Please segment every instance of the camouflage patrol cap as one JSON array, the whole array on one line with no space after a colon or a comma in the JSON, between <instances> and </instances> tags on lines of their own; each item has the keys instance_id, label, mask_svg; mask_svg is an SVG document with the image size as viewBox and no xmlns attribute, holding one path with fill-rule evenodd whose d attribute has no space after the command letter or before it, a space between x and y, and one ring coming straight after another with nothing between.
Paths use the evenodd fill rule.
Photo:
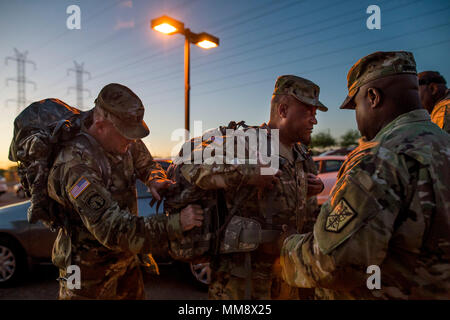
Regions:
<instances>
[{"instance_id":1,"label":"camouflage patrol cap","mask_svg":"<svg viewBox=\"0 0 450 320\"><path fill-rule=\"evenodd\" d=\"M116 83L112 83L103 87L95 101L95 105L101 108L108 113L108 118L114 126L125 138L133 140L136 139L141 139L149 134L149 129L143 119L144 113L144 107L141 100L139 98L134 92L127 87Z\"/></svg>"},{"instance_id":2,"label":"camouflage patrol cap","mask_svg":"<svg viewBox=\"0 0 450 320\"><path fill-rule=\"evenodd\" d=\"M291 75L284 75L277 78L274 90L273 95L288 95L292 96L305 104L317 107L321 111L325 112L329 109L323 105L319 100L320 87L311 81L297 76Z\"/></svg>"},{"instance_id":3,"label":"camouflage patrol cap","mask_svg":"<svg viewBox=\"0 0 450 320\"><path fill-rule=\"evenodd\" d=\"M379 51L366 56L357 61L350 69L347 76L348 88L349 92L347 97L339 109L355 109L354 103L351 103L357 93L359 88L371 81L388 76L399 74L417 74L415 60L413 54L410 52L403 51L389 52L383 52Z\"/></svg>"}]
</instances>

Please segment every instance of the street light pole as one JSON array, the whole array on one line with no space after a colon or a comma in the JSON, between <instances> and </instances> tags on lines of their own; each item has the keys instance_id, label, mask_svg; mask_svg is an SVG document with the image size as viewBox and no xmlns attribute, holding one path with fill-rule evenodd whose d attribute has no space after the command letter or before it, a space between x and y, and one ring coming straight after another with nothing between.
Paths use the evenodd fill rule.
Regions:
<instances>
[{"instance_id":1,"label":"street light pole","mask_svg":"<svg viewBox=\"0 0 450 320\"><path fill-rule=\"evenodd\" d=\"M190 126L190 42L189 38L190 30L186 29L185 37L184 54L184 67L185 89L185 120L186 140L190 139L189 138Z\"/></svg>"},{"instance_id":2,"label":"street light pole","mask_svg":"<svg viewBox=\"0 0 450 320\"><path fill-rule=\"evenodd\" d=\"M204 49L208 49L216 47L219 45L219 39L216 37L204 32L196 34L190 31L190 29L184 27L184 23L176 20L167 16L162 16L151 21L151 28L162 33L169 35L180 33L185 36L184 55L184 71L185 93L185 120L186 140L189 140L190 122L190 43L193 43Z\"/></svg>"}]
</instances>

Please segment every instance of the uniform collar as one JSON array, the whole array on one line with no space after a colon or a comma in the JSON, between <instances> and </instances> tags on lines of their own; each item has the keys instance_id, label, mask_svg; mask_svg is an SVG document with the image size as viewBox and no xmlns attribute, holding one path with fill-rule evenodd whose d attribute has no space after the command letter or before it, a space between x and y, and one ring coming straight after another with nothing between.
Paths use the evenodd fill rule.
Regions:
<instances>
[{"instance_id":1,"label":"uniform collar","mask_svg":"<svg viewBox=\"0 0 450 320\"><path fill-rule=\"evenodd\" d=\"M295 159L294 156L294 148L292 148L280 142L279 145L279 152L280 156L286 159L290 162L293 163Z\"/></svg>"},{"instance_id":2,"label":"uniform collar","mask_svg":"<svg viewBox=\"0 0 450 320\"><path fill-rule=\"evenodd\" d=\"M418 109L402 114L392 121L382 129L378 133L372 141L378 140L387 133L403 125L415 122L431 121L430 115L427 110L423 109Z\"/></svg>"}]
</instances>

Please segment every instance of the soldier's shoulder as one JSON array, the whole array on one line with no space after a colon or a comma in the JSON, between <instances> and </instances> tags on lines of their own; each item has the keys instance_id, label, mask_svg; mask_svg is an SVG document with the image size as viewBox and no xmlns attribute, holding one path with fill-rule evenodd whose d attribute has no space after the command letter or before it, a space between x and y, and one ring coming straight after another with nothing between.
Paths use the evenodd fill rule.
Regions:
<instances>
[{"instance_id":1,"label":"soldier's shoulder","mask_svg":"<svg viewBox=\"0 0 450 320\"><path fill-rule=\"evenodd\" d=\"M56 157L54 165L58 165L73 166L77 164L81 164L95 168L97 167L96 163L95 148L89 140L84 135L78 135L69 141L68 141L60 148L58 153Z\"/></svg>"},{"instance_id":2,"label":"soldier's shoulder","mask_svg":"<svg viewBox=\"0 0 450 320\"><path fill-rule=\"evenodd\" d=\"M380 142L380 147L383 150L388 150L396 154L409 156L424 164L431 164L441 158L447 158L450 151L450 136L433 123L430 121L425 121L402 126L391 132Z\"/></svg>"}]
</instances>

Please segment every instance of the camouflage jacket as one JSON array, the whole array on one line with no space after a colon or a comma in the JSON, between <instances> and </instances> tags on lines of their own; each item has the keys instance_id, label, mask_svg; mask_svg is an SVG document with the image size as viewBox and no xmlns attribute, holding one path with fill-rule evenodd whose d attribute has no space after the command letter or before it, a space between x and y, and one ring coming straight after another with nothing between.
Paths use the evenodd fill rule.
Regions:
<instances>
[{"instance_id":1,"label":"camouflage jacket","mask_svg":"<svg viewBox=\"0 0 450 320\"><path fill-rule=\"evenodd\" d=\"M100 144L94 147L80 134L60 151L49 174L48 185L49 196L58 202L68 220L68 227L60 229L53 248L52 260L60 269L64 269L69 265L74 264L80 266L82 278L82 287L91 285L101 287L117 275L123 274L127 267L137 262L136 253L149 253L167 248L169 238L181 236L181 228L178 214L168 217L161 215L146 217L138 217L135 182L137 178L148 184L152 179L165 177L165 172L152 158L144 143L139 140L133 143L125 155L115 155L104 152L111 168L111 176L106 184L103 178L96 153L93 148L101 148Z\"/></svg>"},{"instance_id":2,"label":"camouflage jacket","mask_svg":"<svg viewBox=\"0 0 450 320\"><path fill-rule=\"evenodd\" d=\"M330 199L323 205L312 233L291 236L284 243L281 255L282 276L290 285L319 288L323 298L334 299L421 299L450 298L450 136L433 125L426 110L420 109L401 115L381 130L372 141L361 140L360 145L348 157L338 175L338 180L330 195ZM372 265L379 266L381 273L381 289L368 290L367 282L373 272L368 273L367 268Z\"/></svg>"},{"instance_id":3,"label":"camouflage jacket","mask_svg":"<svg viewBox=\"0 0 450 320\"><path fill-rule=\"evenodd\" d=\"M431 114L431 118L432 122L436 123L439 127L445 131L450 134L450 89L447 89L447 90L443 99L442 99L435 105Z\"/></svg>"},{"instance_id":4,"label":"camouflage jacket","mask_svg":"<svg viewBox=\"0 0 450 320\"><path fill-rule=\"evenodd\" d=\"M225 201L229 213L236 209L235 216L240 216L248 218L254 218L260 222L262 229L280 229L282 224L287 224L295 227L299 230L305 232L305 225L312 226L313 217L308 217L308 212L313 213L316 202L310 201L311 209L307 210L307 196L306 171L316 173L315 166L305 146L298 144L291 149L280 146L280 163L279 168L281 172L280 182L274 190L266 190L259 199L255 187L246 183L254 175L259 174L259 169L256 165L244 164L183 164L181 171L187 181L205 190L223 189ZM274 264L279 257L278 253L266 253L272 251L269 244L263 244L256 250L251 252L252 278L268 279L272 277ZM226 272L242 278L247 276L244 267L244 253L228 253L216 256L211 262L211 266L214 270ZM260 128L271 130L264 123ZM226 146L226 135L221 143Z\"/></svg>"}]
</instances>

